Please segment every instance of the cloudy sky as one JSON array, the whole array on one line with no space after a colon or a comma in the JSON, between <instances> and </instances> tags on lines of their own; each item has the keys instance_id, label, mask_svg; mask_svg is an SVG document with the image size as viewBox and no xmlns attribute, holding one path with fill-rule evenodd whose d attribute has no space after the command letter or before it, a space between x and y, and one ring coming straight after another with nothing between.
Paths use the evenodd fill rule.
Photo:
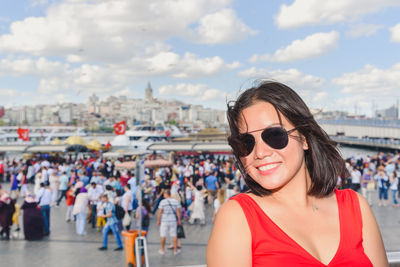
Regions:
<instances>
[{"instance_id":1,"label":"cloudy sky","mask_svg":"<svg viewBox=\"0 0 400 267\"><path fill-rule=\"evenodd\" d=\"M400 0L288 0L284 1L232 0L0 0L0 105L9 106L41 103L86 102L89 95L95 93L103 98L109 95L124 95L137 98L143 97L147 81L151 82L156 97L181 99L186 102L224 109L226 100L234 99L240 91L252 85L255 79L272 79L288 84L300 94L311 107L371 114L371 110L386 108L396 103L400 95Z\"/></svg>"}]
</instances>

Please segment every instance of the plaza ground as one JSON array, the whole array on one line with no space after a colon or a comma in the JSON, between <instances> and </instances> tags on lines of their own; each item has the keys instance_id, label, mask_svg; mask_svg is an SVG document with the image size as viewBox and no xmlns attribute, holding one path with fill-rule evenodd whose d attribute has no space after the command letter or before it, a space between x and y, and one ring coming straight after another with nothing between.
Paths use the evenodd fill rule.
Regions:
<instances>
[{"instance_id":1,"label":"plaza ground","mask_svg":"<svg viewBox=\"0 0 400 267\"><path fill-rule=\"evenodd\" d=\"M65 202L59 208L53 207L51 211L51 235L40 241L24 241L22 233L9 241L0 241L0 258L1 266L31 266L50 267L55 266L59 267L82 266L86 267L119 266L125 266L125 251L112 251L117 246L113 235L109 235L109 249L105 251L98 251L102 240L101 233L87 225L87 235L82 237L75 234L75 223L65 223ZM150 266L205 266L206 247L212 227L211 217L212 209L208 208L206 212L208 218L205 226L184 223L186 238L182 240L182 253L174 257L172 250L167 250L164 256L157 254L160 248L159 237L159 231L154 217L152 218L148 238L148 251ZM375 201L372 207L380 227L387 252L400 250L400 208L396 209L389 205L385 207L377 207L377 196L373 196ZM22 222L22 215L19 220Z\"/></svg>"}]
</instances>

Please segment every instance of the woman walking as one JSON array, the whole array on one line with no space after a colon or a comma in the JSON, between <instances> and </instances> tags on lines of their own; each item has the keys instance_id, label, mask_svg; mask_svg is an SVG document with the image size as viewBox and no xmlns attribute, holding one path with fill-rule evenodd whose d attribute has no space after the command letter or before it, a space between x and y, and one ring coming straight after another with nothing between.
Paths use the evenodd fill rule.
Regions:
<instances>
[{"instance_id":1,"label":"woman walking","mask_svg":"<svg viewBox=\"0 0 400 267\"><path fill-rule=\"evenodd\" d=\"M76 233L79 235L86 235L85 227L86 223L86 219L88 210L89 198L86 188L83 187L79 189L79 193L76 195L73 210L73 215L76 215Z\"/></svg>"}]
</instances>

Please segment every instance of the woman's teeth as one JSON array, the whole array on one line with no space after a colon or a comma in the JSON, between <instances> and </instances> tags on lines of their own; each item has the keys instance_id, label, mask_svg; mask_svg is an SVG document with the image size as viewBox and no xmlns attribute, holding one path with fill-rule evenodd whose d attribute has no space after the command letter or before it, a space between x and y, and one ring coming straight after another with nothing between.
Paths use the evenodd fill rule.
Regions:
<instances>
[{"instance_id":1,"label":"woman's teeth","mask_svg":"<svg viewBox=\"0 0 400 267\"><path fill-rule=\"evenodd\" d=\"M279 164L277 163L275 164L270 164L262 166L258 168L260 171L266 171L274 168L278 166Z\"/></svg>"}]
</instances>

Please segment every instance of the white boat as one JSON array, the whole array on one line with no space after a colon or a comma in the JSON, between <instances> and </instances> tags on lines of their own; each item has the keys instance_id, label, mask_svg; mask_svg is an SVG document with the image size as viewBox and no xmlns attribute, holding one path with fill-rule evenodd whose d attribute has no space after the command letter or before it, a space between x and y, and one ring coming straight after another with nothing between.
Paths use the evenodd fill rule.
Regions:
<instances>
[{"instance_id":1,"label":"white boat","mask_svg":"<svg viewBox=\"0 0 400 267\"><path fill-rule=\"evenodd\" d=\"M167 142L167 140L171 138L182 137L187 136L187 134L181 132L178 127L174 126L170 126L158 125L155 126L151 125L137 125L130 130L126 131L125 135L121 135L117 136L110 142L113 147L130 147L135 149L139 149L146 150L148 146L156 142Z\"/></svg>"},{"instance_id":2,"label":"white boat","mask_svg":"<svg viewBox=\"0 0 400 267\"><path fill-rule=\"evenodd\" d=\"M20 144L32 145L37 144L50 144L53 140L57 138L62 141L63 141L72 136L78 135L79 136L87 136L82 127L68 126L28 126L24 127L12 126L0 126L0 144L5 144L9 145ZM29 129L29 140L25 141L21 140L17 132L19 128L25 129Z\"/></svg>"},{"instance_id":3,"label":"white boat","mask_svg":"<svg viewBox=\"0 0 400 267\"><path fill-rule=\"evenodd\" d=\"M171 125L173 126L155 125L157 126L147 125L138 125L129 130L124 134L128 137L131 142L134 141L157 142L167 141L168 138L183 137L187 135L181 132L178 127Z\"/></svg>"}]
</instances>

